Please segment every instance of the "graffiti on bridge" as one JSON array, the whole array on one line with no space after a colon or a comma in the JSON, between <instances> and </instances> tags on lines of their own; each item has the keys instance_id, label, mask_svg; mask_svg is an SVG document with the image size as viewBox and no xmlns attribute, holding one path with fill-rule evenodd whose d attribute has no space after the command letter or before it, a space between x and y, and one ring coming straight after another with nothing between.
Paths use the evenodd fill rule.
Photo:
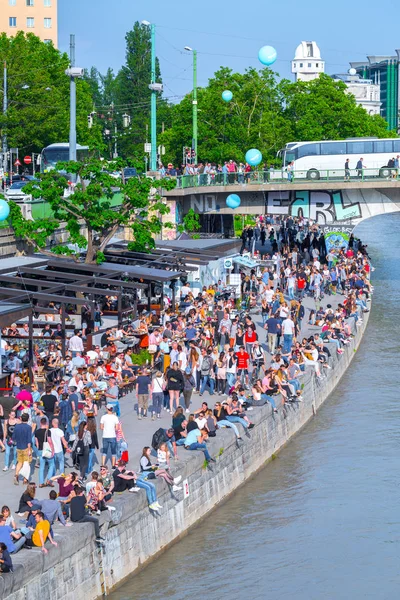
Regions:
<instances>
[{"instance_id":1,"label":"graffiti on bridge","mask_svg":"<svg viewBox=\"0 0 400 600\"><path fill-rule=\"evenodd\" d=\"M362 209L359 202L345 201L346 192L338 191L321 191L317 190L313 191L294 190L292 191L286 191L266 192L266 212L269 214L279 215L302 216L322 224L337 223L352 223L353 220L357 220L362 218Z\"/></svg>"}]
</instances>

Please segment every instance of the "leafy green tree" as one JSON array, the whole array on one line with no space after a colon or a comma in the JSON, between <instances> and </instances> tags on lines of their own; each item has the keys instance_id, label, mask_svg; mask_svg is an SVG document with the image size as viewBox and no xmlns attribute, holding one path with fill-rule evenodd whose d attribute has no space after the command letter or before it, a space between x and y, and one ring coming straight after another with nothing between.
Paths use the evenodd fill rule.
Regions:
<instances>
[{"instance_id":1,"label":"leafy green tree","mask_svg":"<svg viewBox=\"0 0 400 600\"><path fill-rule=\"evenodd\" d=\"M118 73L115 80L115 86L116 108L121 112L125 111L131 115L131 127L125 136L121 136L119 147L122 155L144 159L144 143L146 139L146 124L150 128L150 110L151 92L149 86L151 79L151 35L149 27L136 22L133 27L126 35L126 60L125 64ZM156 82L162 82L159 60L156 58ZM164 103L160 93L157 98L157 104L160 111ZM161 131L162 120L158 114L158 130Z\"/></svg>"},{"instance_id":2,"label":"leafy green tree","mask_svg":"<svg viewBox=\"0 0 400 600\"><path fill-rule=\"evenodd\" d=\"M199 109L198 124L198 153L201 161L207 160L218 163L230 158L243 162L246 151L253 147L259 148L266 158L273 158L290 133L290 125L282 118L282 105L283 99L272 71L268 69L260 71L249 69L244 73L233 73L229 68L221 68L209 82L208 87L198 89L198 105ZM192 130L192 100L189 94L177 105L172 108L172 126L161 138L167 150L167 159L179 164L182 159L182 146L191 146ZM233 91L233 99L229 104L222 101L221 94L226 89Z\"/></svg>"},{"instance_id":3,"label":"leafy green tree","mask_svg":"<svg viewBox=\"0 0 400 600\"><path fill-rule=\"evenodd\" d=\"M338 139L367 136L389 137L397 134L387 130L387 122L379 116L371 116L361 107L357 105L354 97L348 94L344 83L335 81L325 74L313 81L292 83L286 80L277 83L276 76L268 67L262 70L249 69L244 73L235 73L226 68L221 68L209 82L208 86L198 90L198 152L200 160L220 163L228 159L244 162L246 151L252 147L259 148L267 162L277 163L276 154L287 142L323 139ZM192 95L188 95L179 103L171 108L171 125L159 139L167 148L166 160L180 164L182 159L182 146L191 146L192 132ZM222 101L221 94L226 89L233 91L233 99L229 104Z\"/></svg>"},{"instance_id":4,"label":"leafy green tree","mask_svg":"<svg viewBox=\"0 0 400 600\"><path fill-rule=\"evenodd\" d=\"M40 175L40 183L28 184L24 190L35 198L40 198L49 203L53 214L51 218L33 222L24 218L18 205L11 203L11 220L16 236L25 240L38 252L46 248L48 236L64 223L69 236L67 243L52 248L50 253L76 257L77 252L71 249L71 245L86 250L85 263L102 262L104 249L109 241L117 232L120 227L129 227L132 232L132 241L129 247L134 250L148 252L155 246L154 235L161 231L161 217L169 212L169 208L161 200L159 188L173 189L175 181L168 179L157 181L158 188L154 189L154 181L146 177L133 177L124 183L113 178L103 170L103 161L91 159L86 163L76 162L58 163L57 169L76 175L78 183L70 194L67 178L54 171ZM120 188L120 201L116 206L115 199L115 185ZM121 169L122 165L119 160L109 167L114 170Z\"/></svg>"},{"instance_id":5,"label":"leafy green tree","mask_svg":"<svg viewBox=\"0 0 400 600\"><path fill-rule=\"evenodd\" d=\"M7 132L9 147L19 147L21 153L39 152L42 148L51 143L68 141L69 123L69 78L64 74L69 65L69 59L67 55L60 52L51 44L44 43L37 37L30 33L26 35L20 31L13 37L7 37L4 33L0 35L0 62L6 61L8 72L8 90L9 106L6 114L0 114L0 133ZM93 104L91 89L86 80L77 80L77 137L79 143L98 146L101 138L101 131L95 127L89 131L87 117L92 110Z\"/></svg>"},{"instance_id":6,"label":"leafy green tree","mask_svg":"<svg viewBox=\"0 0 400 600\"><path fill-rule=\"evenodd\" d=\"M283 111L283 116L291 125L291 140L301 141L305 140L343 139L350 137L362 137L375 136L381 138L397 136L395 132L388 131L386 122L380 115L370 116L365 109L357 104L354 96L347 93L347 86L341 81L336 81L327 75L323 74L318 78L309 82L298 81L294 84L284 80L280 85L281 93L285 100Z\"/></svg>"},{"instance_id":7,"label":"leafy green tree","mask_svg":"<svg viewBox=\"0 0 400 600\"><path fill-rule=\"evenodd\" d=\"M195 212L191 207L188 212L183 216L183 223L180 225L178 225L178 230L181 234L185 232L192 235L191 237L194 239L199 238L199 236L196 232L201 229L200 219L199 214Z\"/></svg>"}]
</instances>

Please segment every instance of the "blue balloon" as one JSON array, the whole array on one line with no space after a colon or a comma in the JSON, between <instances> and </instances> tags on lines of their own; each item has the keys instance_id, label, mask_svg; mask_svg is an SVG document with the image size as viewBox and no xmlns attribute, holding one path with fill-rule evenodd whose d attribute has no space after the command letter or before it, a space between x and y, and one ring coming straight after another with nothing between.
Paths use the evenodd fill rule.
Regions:
<instances>
[{"instance_id":1,"label":"blue balloon","mask_svg":"<svg viewBox=\"0 0 400 600\"><path fill-rule=\"evenodd\" d=\"M229 102L231 101L233 97L233 93L229 90L224 90L222 94L222 98L225 102Z\"/></svg>"},{"instance_id":2,"label":"blue balloon","mask_svg":"<svg viewBox=\"0 0 400 600\"><path fill-rule=\"evenodd\" d=\"M268 46L268 45L263 47L259 50L258 57L260 61L263 65L269 66L271 65L276 61L277 57L277 51L272 46Z\"/></svg>"},{"instance_id":3,"label":"blue balloon","mask_svg":"<svg viewBox=\"0 0 400 600\"><path fill-rule=\"evenodd\" d=\"M258 166L261 162L263 157L262 156L261 152L257 149L252 149L248 150L245 156L245 159L248 164L252 166Z\"/></svg>"},{"instance_id":4,"label":"blue balloon","mask_svg":"<svg viewBox=\"0 0 400 600\"><path fill-rule=\"evenodd\" d=\"M227 197L226 202L226 204L229 208L234 209L238 208L240 206L241 202L241 201L240 197L236 194L231 194Z\"/></svg>"},{"instance_id":5,"label":"blue balloon","mask_svg":"<svg viewBox=\"0 0 400 600\"><path fill-rule=\"evenodd\" d=\"M0 221L3 221L7 219L10 213L10 209L9 205L5 200L1 199L0 200Z\"/></svg>"}]
</instances>

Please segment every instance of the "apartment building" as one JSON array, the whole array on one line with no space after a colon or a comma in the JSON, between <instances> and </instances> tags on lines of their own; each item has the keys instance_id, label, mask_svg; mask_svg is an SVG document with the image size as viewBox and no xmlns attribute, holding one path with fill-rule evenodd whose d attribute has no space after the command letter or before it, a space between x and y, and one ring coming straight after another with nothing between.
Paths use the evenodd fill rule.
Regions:
<instances>
[{"instance_id":1,"label":"apartment building","mask_svg":"<svg viewBox=\"0 0 400 600\"><path fill-rule=\"evenodd\" d=\"M13 36L19 31L29 32L33 33L44 41L51 41L57 48L58 40L57 6L58 0L0 0L0 32L4 32L9 36Z\"/></svg>"}]
</instances>

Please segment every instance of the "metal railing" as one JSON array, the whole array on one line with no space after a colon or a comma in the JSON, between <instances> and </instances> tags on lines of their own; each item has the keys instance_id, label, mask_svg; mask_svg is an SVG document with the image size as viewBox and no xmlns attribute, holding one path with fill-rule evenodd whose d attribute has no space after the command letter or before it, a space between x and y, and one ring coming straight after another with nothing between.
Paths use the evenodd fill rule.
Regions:
<instances>
[{"instance_id":1,"label":"metal railing","mask_svg":"<svg viewBox=\"0 0 400 600\"><path fill-rule=\"evenodd\" d=\"M365 169L351 169L346 173L344 169L321 170L313 169L298 171L288 172L284 169L278 169L263 171L252 171L248 173L219 173L213 174L205 173L193 175L177 176L177 188L182 189L213 186L225 186L240 185L245 186L268 184L306 183L364 181L388 180L399 181L399 170L388 167L381 168Z\"/></svg>"}]
</instances>

